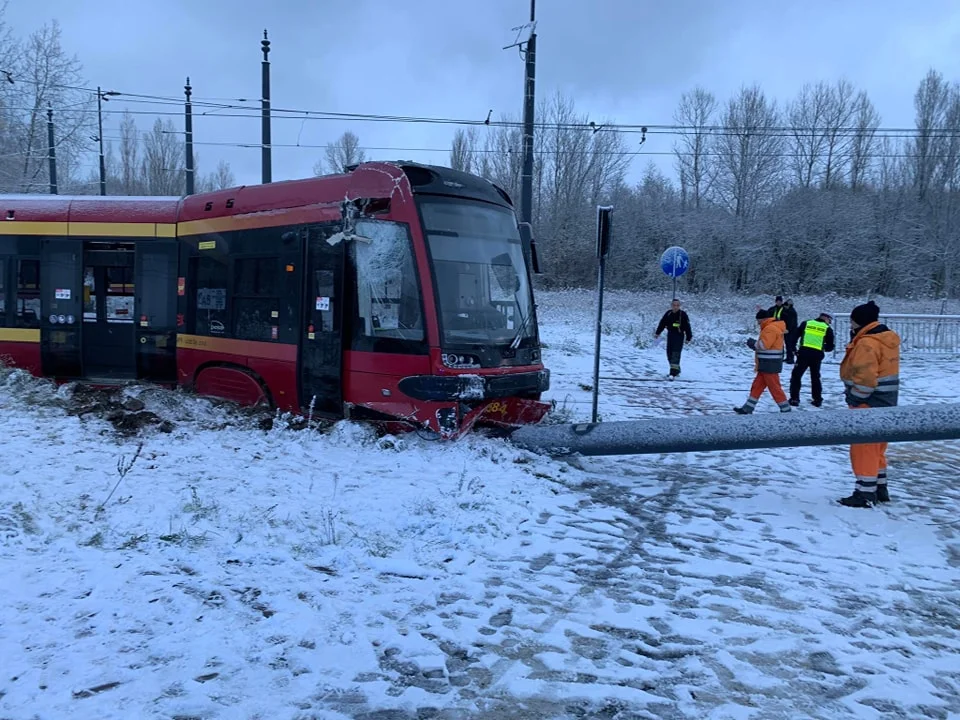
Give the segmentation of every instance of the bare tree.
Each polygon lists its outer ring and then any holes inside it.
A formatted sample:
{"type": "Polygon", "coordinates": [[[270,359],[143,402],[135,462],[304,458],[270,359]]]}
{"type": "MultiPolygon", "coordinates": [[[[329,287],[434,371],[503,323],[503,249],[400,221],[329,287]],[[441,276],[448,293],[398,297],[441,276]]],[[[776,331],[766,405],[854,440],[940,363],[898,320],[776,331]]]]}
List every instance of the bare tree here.
{"type": "Polygon", "coordinates": [[[222,160],[218,164],[216,169],[212,175],[212,186],[214,190],[222,190],[237,187],[236,179],[229,163],[222,160]]]}
{"type": "Polygon", "coordinates": [[[779,114],[775,101],[769,101],[758,85],[743,87],[737,96],[729,101],[723,117],[723,129],[717,143],[718,157],[718,173],[715,187],[718,200],[739,218],[749,218],[765,203],[773,200],[780,187],[783,145],[782,133],[778,130],[779,114]]]}
{"type": "Polygon", "coordinates": [[[16,159],[19,147],[17,134],[18,122],[17,112],[13,109],[17,106],[17,91],[13,73],[20,56],[20,43],[4,20],[8,2],[0,2],[0,187],[6,189],[11,187],[11,182],[19,177],[19,164],[16,159]]]}
{"type": "Polygon", "coordinates": [[[919,201],[924,201],[934,177],[942,148],[944,127],[950,98],[949,87],[941,74],[931,69],[921,83],[915,95],[916,122],[917,134],[911,150],[913,155],[913,182],[919,201]]]}
{"type": "Polygon", "coordinates": [[[854,133],[850,143],[849,156],[849,182],[851,189],[857,190],[863,186],[869,176],[877,145],[876,133],[880,123],[880,116],[866,92],[860,91],[855,101],[854,133]]]}
{"type": "Polygon", "coordinates": [[[185,150],[183,142],[171,120],[162,121],[158,118],[155,122],[151,131],[143,134],[143,158],[141,164],[141,182],[147,194],[152,195],[179,196],[184,192],[183,180],[184,176],[185,150]]]}
{"type": "Polygon", "coordinates": [[[790,157],[790,165],[794,180],[800,187],[809,188],[818,182],[827,146],[827,140],[825,131],[831,98],[830,88],[822,82],[815,85],[805,84],[796,99],[789,105],[788,114],[792,137],[792,153],[790,157]]]}
{"type": "Polygon", "coordinates": [[[486,129],[483,148],[480,152],[480,160],[474,171],[478,174],[501,186],[516,200],[519,196],[522,167],[522,134],[516,118],[507,114],[500,117],[500,124],[486,129]]]}
{"type": "Polygon", "coordinates": [[[140,135],[134,118],[129,112],[125,112],[120,124],[120,193],[126,195],[136,195],[142,192],[139,155],[140,151],[140,135]]]}
{"type": "MultiPolygon", "coordinates": [[[[61,44],[61,31],[58,23],[54,21],[34,32],[23,44],[14,43],[15,53],[0,51],[11,65],[0,69],[6,71],[4,89],[9,104],[5,119],[6,155],[17,158],[16,166],[8,163],[2,185],[28,192],[45,191],[48,183],[47,110],[52,107],[56,112],[57,156],[76,156],[90,144],[88,134],[91,124],[89,110],[93,100],[86,91],[75,89],[82,85],[81,65],[76,57],[68,55],[61,44]]],[[[9,43],[12,36],[0,23],[0,38],[9,43]]]]}
{"type": "Polygon", "coordinates": [[[452,140],[450,156],[450,167],[456,170],[460,170],[466,172],[474,172],[474,161],[477,149],[478,139],[476,127],[472,127],[467,130],[457,129],[452,140]]]}
{"type": "Polygon", "coordinates": [[[326,146],[324,161],[318,161],[314,168],[314,174],[318,176],[329,173],[335,174],[344,172],[344,168],[350,165],[366,162],[366,153],[360,146],[360,141],[357,135],[350,131],[346,131],[334,142],[326,146]]]}
{"type": "Polygon", "coordinates": [[[839,185],[843,177],[843,171],[848,158],[848,149],[851,137],[850,126],[856,111],[853,86],[847,80],[839,80],[830,90],[825,123],[825,154],[822,183],[823,188],[831,188],[839,185]]]}
{"type": "Polygon", "coordinates": [[[715,163],[712,154],[713,136],[711,126],[717,107],[715,95],[700,87],[682,95],[679,106],[674,114],[675,123],[684,127],[682,134],[674,144],[674,151],[677,157],[676,165],[681,187],[681,203],[684,208],[689,205],[696,209],[700,209],[703,199],[709,194],[714,177],[715,163]]]}

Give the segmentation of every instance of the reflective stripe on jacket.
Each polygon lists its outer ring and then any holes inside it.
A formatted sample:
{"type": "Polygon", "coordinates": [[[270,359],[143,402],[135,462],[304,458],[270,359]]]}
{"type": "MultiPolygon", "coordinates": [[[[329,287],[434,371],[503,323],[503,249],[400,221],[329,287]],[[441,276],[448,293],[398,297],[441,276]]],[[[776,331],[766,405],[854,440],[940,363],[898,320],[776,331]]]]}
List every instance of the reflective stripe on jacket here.
{"type": "Polygon", "coordinates": [[[784,335],[787,327],[783,321],[767,318],[760,321],[761,331],[755,348],[755,371],[765,373],[780,373],[783,367],[784,351],[784,335]]]}
{"type": "Polygon", "coordinates": [[[888,407],[897,405],[899,392],[899,357],[900,339],[898,335],[883,324],[875,322],[862,327],[846,348],[846,353],[841,365],[840,374],[845,386],[845,398],[848,406],[888,407]]]}

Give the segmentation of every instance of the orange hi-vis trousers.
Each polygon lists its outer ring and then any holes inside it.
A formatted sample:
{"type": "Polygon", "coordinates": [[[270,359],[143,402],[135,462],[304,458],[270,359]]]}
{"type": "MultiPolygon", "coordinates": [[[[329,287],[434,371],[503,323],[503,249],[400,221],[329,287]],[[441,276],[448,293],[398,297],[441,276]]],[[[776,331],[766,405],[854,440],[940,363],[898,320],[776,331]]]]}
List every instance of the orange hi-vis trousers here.
{"type": "MultiPolygon", "coordinates": [[[[887,470],[886,451],[888,443],[879,443],[857,444],[850,446],[850,456],[852,468],[855,478],[855,490],[868,495],[876,495],[877,485],[887,485],[887,470]]],[[[853,407],[852,409],[870,409],[866,404],[853,407]]]]}
{"type": "Polygon", "coordinates": [[[768,389],[772,397],[780,408],[789,407],[788,400],[785,393],[782,388],[779,374],[758,372],[752,384],[748,399],[744,405],[752,412],[755,408],[764,390],[768,389]]]}

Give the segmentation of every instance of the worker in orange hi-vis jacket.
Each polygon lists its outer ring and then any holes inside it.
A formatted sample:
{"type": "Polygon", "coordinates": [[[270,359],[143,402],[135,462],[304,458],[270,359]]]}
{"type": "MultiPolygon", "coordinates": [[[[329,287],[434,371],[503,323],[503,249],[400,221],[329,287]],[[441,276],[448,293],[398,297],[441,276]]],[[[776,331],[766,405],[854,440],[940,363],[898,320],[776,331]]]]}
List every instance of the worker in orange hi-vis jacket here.
{"type": "Polygon", "coordinates": [[[764,389],[768,389],[782,412],[789,412],[791,408],[780,382],[780,374],[783,367],[786,326],[784,321],[773,319],[771,311],[762,309],[757,312],[756,317],[761,327],[758,340],[749,339],[746,344],[755,351],[755,367],[756,375],[747,400],[743,406],[733,408],[735,413],[748,415],[754,411],[764,389]]]}
{"type": "MultiPolygon", "coordinates": [[[[845,386],[845,399],[850,409],[860,409],[897,406],[899,390],[900,337],[879,321],[879,307],[872,301],[854,308],[850,315],[851,341],[846,348],[846,353],[841,365],[840,374],[845,386]]],[[[850,445],[850,457],[856,483],[853,495],[838,500],[845,506],[862,508],[871,507],[877,502],[886,502],[890,500],[887,486],[886,442],[850,445]]]]}

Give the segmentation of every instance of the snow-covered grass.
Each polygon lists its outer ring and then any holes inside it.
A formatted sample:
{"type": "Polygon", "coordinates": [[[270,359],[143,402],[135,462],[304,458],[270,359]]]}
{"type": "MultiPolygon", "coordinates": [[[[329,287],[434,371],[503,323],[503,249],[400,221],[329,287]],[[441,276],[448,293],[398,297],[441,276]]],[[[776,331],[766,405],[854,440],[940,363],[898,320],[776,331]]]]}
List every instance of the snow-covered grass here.
{"type": "MultiPolygon", "coordinates": [[[[953,481],[960,458],[958,442],[891,446],[891,506],[868,511],[843,508],[833,501],[853,488],[845,447],[553,461],[477,435],[452,444],[419,437],[378,437],[367,427],[344,422],[322,431],[263,420],[207,400],[139,387],[126,391],[175,427],[166,433],[153,423],[129,437],[93,414],[76,417],[70,390],[5,372],[0,389],[0,572],[5,581],[0,603],[0,718],[595,718],[949,717],[960,712],[960,490],[953,481]]],[[[765,298],[688,298],[697,341],[684,354],[682,379],[668,384],[663,347],[648,342],[666,298],[613,293],[606,304],[600,408],[605,420],[726,412],[746,397],[753,361],[741,342],[752,330],[752,309],[765,298]]],[[[538,295],[553,397],[571,420],[589,417],[594,300],[589,292],[538,295]]],[[[958,401],[960,374],[955,358],[904,356],[904,403],[958,401]]],[[[835,362],[824,365],[828,407],[842,407],[835,362]]]]}

